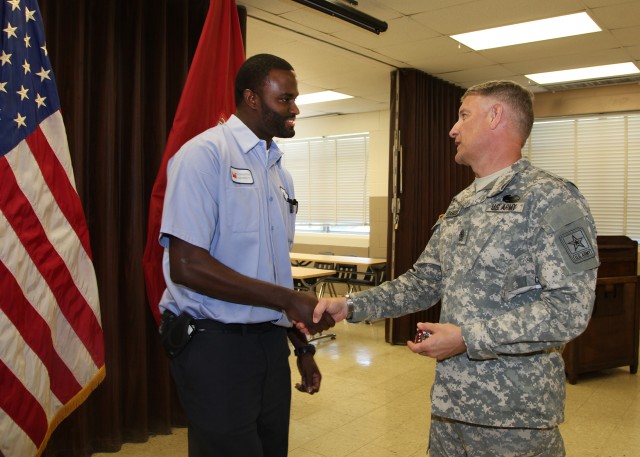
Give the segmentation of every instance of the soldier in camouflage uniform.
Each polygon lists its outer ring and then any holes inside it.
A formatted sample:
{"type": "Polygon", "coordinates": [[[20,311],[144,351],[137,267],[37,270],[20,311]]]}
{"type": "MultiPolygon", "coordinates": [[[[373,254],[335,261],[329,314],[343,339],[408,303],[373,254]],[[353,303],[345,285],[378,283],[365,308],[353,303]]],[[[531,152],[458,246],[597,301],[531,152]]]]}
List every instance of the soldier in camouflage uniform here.
{"type": "Polygon", "coordinates": [[[458,121],[449,133],[457,145],[456,163],[471,166],[478,179],[454,198],[445,214],[436,222],[431,239],[411,270],[391,281],[349,297],[320,299],[315,315],[328,310],[336,321],[346,319],[350,322],[403,315],[428,308],[442,300],[440,323],[418,323],[418,328],[432,334],[421,343],[407,343],[413,352],[437,359],[435,382],[432,389],[432,418],[429,449],[432,456],[565,456],[564,445],[557,426],[564,420],[565,382],[564,365],[561,353],[565,343],[584,332],[593,308],[598,261],[595,226],[586,200],[572,183],[532,166],[520,153],[533,125],[532,93],[513,82],[495,81],[469,88],[463,97],[458,121]]]}

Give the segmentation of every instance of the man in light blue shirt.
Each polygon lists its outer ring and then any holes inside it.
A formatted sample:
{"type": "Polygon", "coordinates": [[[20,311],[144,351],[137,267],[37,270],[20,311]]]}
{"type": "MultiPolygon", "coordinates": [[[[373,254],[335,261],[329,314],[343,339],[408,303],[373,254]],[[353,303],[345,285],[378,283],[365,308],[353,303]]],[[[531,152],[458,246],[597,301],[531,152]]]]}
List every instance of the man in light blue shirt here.
{"type": "Polygon", "coordinates": [[[161,329],[164,339],[178,332],[180,347],[172,355],[171,368],[182,404],[189,420],[189,457],[236,456],[286,457],[287,453],[291,390],[287,335],[294,346],[303,382],[295,387],[313,394],[319,390],[321,376],[313,358],[314,348],[289,320],[306,322],[316,331],[325,330],[334,324],[329,314],[317,325],[312,322],[312,312],[317,300],[316,296],[294,291],[289,254],[293,242],[297,205],[291,175],[281,166],[282,153],[271,138],[294,136],[295,116],[300,113],[295,102],[298,92],[294,69],[284,60],[272,55],[262,54],[247,59],[236,76],[236,113],[226,122],[204,132],[185,144],[168,164],[168,181],[159,240],[165,248],[163,267],[167,287],[160,303],[163,319],[161,329]]]}

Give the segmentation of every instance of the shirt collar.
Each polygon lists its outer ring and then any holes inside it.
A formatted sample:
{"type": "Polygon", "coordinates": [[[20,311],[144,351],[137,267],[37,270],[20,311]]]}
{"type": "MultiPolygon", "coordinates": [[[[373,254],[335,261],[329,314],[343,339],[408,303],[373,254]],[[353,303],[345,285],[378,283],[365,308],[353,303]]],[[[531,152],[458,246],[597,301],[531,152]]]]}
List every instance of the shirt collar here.
{"type": "MultiPolygon", "coordinates": [[[[266,157],[266,142],[257,137],[253,131],[251,131],[234,113],[225,123],[230,130],[242,152],[246,154],[255,148],[259,147],[263,156],[266,157]]],[[[271,164],[277,162],[282,156],[282,152],[274,141],[272,141],[270,148],[268,159],[268,163],[271,164]]]]}

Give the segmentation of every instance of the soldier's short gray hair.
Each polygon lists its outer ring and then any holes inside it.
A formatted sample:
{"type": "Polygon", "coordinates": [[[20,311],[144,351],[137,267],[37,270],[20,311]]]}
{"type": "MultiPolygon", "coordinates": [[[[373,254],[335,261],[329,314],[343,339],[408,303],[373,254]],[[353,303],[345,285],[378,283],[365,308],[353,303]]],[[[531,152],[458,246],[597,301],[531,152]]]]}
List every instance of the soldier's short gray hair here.
{"type": "Polygon", "coordinates": [[[469,95],[491,96],[506,104],[513,109],[518,119],[516,119],[524,143],[530,135],[533,124],[534,117],[533,106],[533,93],[524,87],[512,81],[500,81],[491,81],[475,85],[467,89],[462,98],[463,101],[469,95]]]}

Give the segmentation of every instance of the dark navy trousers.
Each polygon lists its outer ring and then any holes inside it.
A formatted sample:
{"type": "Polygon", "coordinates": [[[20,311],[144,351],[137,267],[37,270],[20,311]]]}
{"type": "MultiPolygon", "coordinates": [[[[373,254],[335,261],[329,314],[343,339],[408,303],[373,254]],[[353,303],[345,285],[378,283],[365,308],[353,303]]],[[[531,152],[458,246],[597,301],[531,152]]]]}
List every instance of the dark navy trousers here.
{"type": "Polygon", "coordinates": [[[171,369],[181,401],[189,422],[188,436],[189,457],[286,457],[288,452],[288,440],[291,397],[291,376],[288,358],[290,352],[285,328],[273,326],[270,330],[257,333],[238,331],[230,332],[202,329],[198,330],[182,352],[171,361],[171,369]]]}

